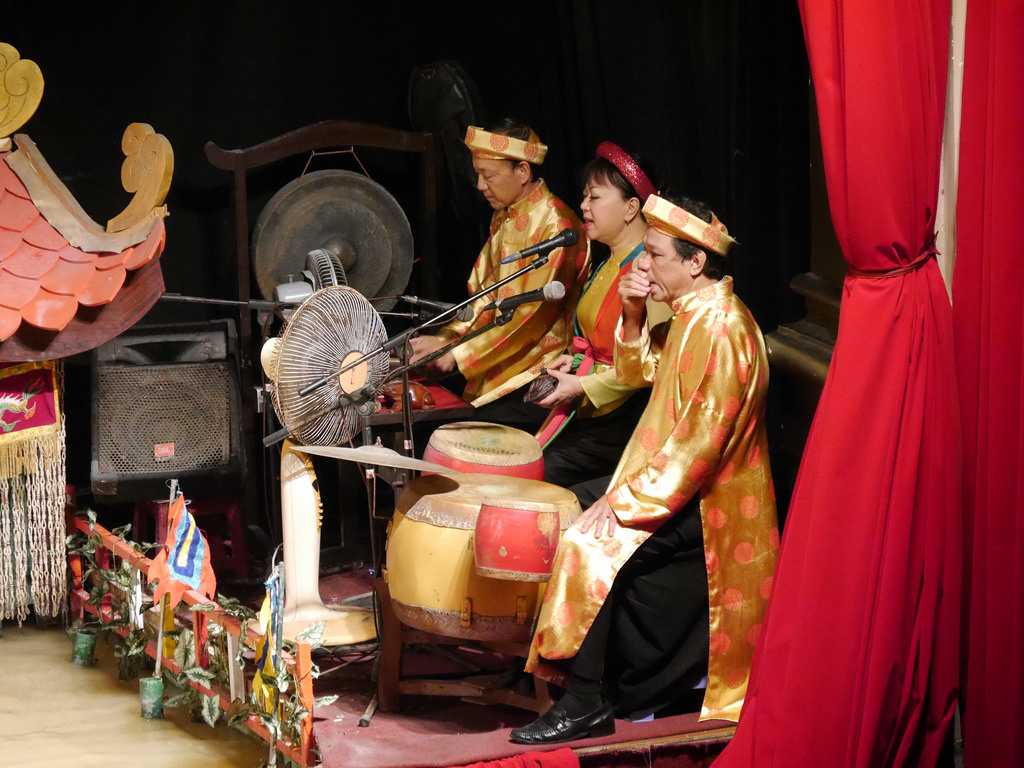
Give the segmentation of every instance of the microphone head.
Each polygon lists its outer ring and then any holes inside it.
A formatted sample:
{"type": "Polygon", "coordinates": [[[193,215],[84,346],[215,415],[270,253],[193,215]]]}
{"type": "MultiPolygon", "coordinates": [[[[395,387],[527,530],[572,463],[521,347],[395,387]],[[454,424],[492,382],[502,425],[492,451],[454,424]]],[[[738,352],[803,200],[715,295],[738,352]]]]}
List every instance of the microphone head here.
{"type": "Polygon", "coordinates": [[[565,297],[566,293],[564,285],[559,281],[553,281],[543,285],[543,296],[545,301],[557,301],[562,299],[565,297]]]}
{"type": "Polygon", "coordinates": [[[579,237],[578,232],[572,229],[565,229],[558,236],[565,246],[573,245],[577,243],[579,237]]]}

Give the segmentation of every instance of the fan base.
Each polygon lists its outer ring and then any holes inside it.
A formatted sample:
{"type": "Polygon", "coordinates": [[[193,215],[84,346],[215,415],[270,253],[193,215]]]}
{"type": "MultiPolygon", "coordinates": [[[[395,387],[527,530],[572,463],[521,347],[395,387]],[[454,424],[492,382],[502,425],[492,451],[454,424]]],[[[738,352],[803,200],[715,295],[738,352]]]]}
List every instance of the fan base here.
{"type": "Polygon", "coordinates": [[[286,640],[292,640],[303,631],[318,623],[324,623],[324,630],[322,642],[324,646],[335,646],[359,644],[375,640],[377,636],[372,612],[364,609],[352,608],[331,608],[321,605],[310,605],[301,607],[285,614],[283,635],[286,640]]]}

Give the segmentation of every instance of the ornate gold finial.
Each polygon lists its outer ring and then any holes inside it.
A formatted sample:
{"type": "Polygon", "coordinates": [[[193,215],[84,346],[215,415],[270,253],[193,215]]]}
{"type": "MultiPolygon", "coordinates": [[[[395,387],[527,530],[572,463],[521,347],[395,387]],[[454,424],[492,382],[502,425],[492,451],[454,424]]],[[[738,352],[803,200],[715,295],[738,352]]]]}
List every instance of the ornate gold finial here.
{"type": "Polygon", "coordinates": [[[122,150],[125,156],[121,171],[121,179],[124,189],[134,195],[127,208],[107,222],[107,232],[118,232],[129,228],[148,217],[153,210],[162,205],[170,188],[174,167],[173,149],[166,137],[155,132],[151,125],[144,123],[132,123],[126,128],[122,138],[122,150]]]}
{"type": "Polygon", "coordinates": [[[35,62],[20,58],[19,52],[12,46],[6,43],[0,43],[0,141],[17,130],[31,118],[39,105],[43,94],[44,82],[41,70],[35,62]]]}

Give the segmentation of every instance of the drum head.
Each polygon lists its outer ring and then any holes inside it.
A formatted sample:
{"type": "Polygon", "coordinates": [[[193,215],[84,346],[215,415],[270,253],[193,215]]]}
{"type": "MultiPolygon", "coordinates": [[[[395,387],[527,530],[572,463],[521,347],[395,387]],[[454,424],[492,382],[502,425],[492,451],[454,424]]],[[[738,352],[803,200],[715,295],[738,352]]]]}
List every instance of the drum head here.
{"type": "Polygon", "coordinates": [[[434,430],[429,440],[429,448],[460,461],[497,467],[527,464],[541,460],[543,456],[541,446],[531,434],[515,428],[487,422],[467,421],[444,425],[434,430]]]}

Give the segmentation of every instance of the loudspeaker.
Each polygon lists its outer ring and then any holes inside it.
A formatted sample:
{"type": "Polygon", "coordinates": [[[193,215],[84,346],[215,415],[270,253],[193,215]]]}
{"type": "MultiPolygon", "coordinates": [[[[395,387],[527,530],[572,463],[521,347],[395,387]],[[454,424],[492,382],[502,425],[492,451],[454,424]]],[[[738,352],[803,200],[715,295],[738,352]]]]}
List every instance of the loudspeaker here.
{"type": "Polygon", "coordinates": [[[93,389],[91,486],[94,495],[108,501],[135,501],[165,497],[167,479],[178,478],[189,495],[219,494],[238,486],[245,470],[241,440],[238,371],[238,344],[233,320],[223,319],[199,323],[138,326],[95,350],[93,361],[93,389]]]}

